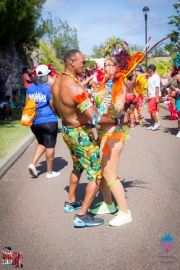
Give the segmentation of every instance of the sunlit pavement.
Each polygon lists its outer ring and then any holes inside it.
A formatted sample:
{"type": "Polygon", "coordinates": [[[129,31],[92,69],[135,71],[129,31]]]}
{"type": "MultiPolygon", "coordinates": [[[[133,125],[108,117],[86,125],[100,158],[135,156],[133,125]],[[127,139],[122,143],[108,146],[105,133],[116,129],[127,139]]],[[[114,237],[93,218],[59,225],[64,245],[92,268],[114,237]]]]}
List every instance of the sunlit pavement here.
{"type": "MultiPolygon", "coordinates": [[[[54,171],[61,171],[60,177],[52,179],[45,179],[46,171],[45,156],[42,157],[37,168],[39,175],[37,179],[30,176],[27,168],[31,161],[36,143],[34,142],[4,176],[0,181],[0,243],[1,247],[12,247],[13,251],[22,252],[24,269],[35,270],[39,269],[48,270],[64,269],[71,270],[103,270],[134,269],[141,270],[163,269],[166,265],[172,269],[180,269],[180,163],[180,139],[176,138],[177,130],[177,121],[170,121],[168,111],[160,109],[161,129],[156,131],[146,130],[150,117],[145,107],[142,111],[144,125],[135,127],[130,133],[131,138],[127,140],[121,156],[118,172],[126,192],[127,202],[132,214],[133,222],[123,226],[114,228],[108,226],[108,222],[112,219],[113,215],[103,215],[105,223],[101,226],[92,228],[74,229],[73,224],[74,212],[67,214],[63,213],[63,204],[67,198],[69,175],[72,168],[72,160],[59,132],[54,165],[54,171]],[[169,242],[171,249],[166,252],[160,240],[169,233],[173,239],[169,242]]],[[[77,198],[83,200],[87,180],[84,172],[77,193],[77,198]]],[[[95,199],[93,205],[102,200],[100,192],[95,199]]],[[[0,269],[12,269],[13,266],[2,266],[0,269]]]]}

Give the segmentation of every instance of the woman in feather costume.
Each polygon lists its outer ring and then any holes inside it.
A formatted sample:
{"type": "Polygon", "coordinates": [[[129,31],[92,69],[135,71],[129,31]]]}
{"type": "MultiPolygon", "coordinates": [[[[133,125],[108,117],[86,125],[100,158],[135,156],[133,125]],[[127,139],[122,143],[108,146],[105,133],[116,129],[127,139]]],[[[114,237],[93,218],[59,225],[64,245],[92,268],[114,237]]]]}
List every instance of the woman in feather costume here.
{"type": "MultiPolygon", "coordinates": [[[[98,204],[97,208],[90,210],[94,214],[98,214],[113,213],[117,211],[113,202],[112,203],[111,191],[118,205],[119,211],[115,215],[115,216],[109,223],[109,225],[114,226],[119,226],[127,223],[132,221],[131,213],[127,207],[124,190],[122,185],[117,176],[117,170],[119,162],[120,155],[125,141],[125,135],[122,129],[122,125],[116,126],[104,124],[100,124],[98,131],[98,138],[100,142],[100,153],[101,167],[103,175],[106,181],[102,181],[100,187],[104,197],[104,201],[98,204]]],[[[124,117],[122,113],[124,108],[126,93],[126,88],[124,85],[124,80],[130,66],[131,58],[129,54],[124,50],[119,55],[115,55],[106,59],[104,67],[105,69],[105,80],[100,86],[99,91],[96,95],[106,95],[106,99],[103,99],[107,106],[107,110],[104,112],[106,116],[113,118],[119,118],[119,125],[123,121],[123,117],[124,117]]],[[[97,96],[96,101],[97,103],[97,96]]]]}
{"type": "MultiPolygon", "coordinates": [[[[111,191],[118,205],[119,211],[115,215],[115,216],[108,224],[112,226],[119,226],[132,221],[131,213],[127,207],[124,190],[122,185],[117,176],[117,170],[120,156],[125,140],[125,135],[122,129],[122,126],[116,127],[111,125],[101,124],[98,131],[98,138],[100,142],[100,156],[102,173],[106,181],[102,181],[100,187],[103,194],[104,201],[98,204],[96,208],[90,211],[94,214],[101,214],[112,213],[116,211],[115,204],[112,202],[111,191]]],[[[102,102],[97,98],[106,96],[104,101],[107,105],[108,109],[103,111],[108,117],[115,118],[119,117],[119,124],[123,121],[122,117],[122,113],[124,109],[126,93],[126,88],[124,84],[126,78],[145,57],[145,48],[142,52],[138,52],[132,55],[131,55],[125,50],[121,50],[121,52],[105,59],[105,80],[101,83],[96,96],[96,104],[100,109],[99,115],[103,115],[102,102]]],[[[96,121],[92,124],[98,125],[98,121],[96,121]]],[[[95,114],[95,119],[98,117],[95,114]]]]}
{"type": "Polygon", "coordinates": [[[178,138],[180,138],[180,53],[178,53],[177,52],[176,57],[174,60],[174,70],[178,72],[177,73],[172,79],[170,83],[170,87],[172,91],[176,94],[176,109],[178,112],[178,126],[179,130],[177,135],[175,136],[178,138]]]}

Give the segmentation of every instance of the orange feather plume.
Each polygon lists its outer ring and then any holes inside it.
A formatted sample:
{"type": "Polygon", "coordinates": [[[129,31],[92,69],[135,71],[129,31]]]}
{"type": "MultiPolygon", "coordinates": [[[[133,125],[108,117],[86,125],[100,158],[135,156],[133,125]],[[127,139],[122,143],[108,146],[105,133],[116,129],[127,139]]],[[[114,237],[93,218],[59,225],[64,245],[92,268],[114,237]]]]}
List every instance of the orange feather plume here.
{"type": "Polygon", "coordinates": [[[80,104],[87,99],[85,93],[84,92],[81,94],[79,94],[74,97],[74,101],[80,104]]]}
{"type": "MultiPolygon", "coordinates": [[[[115,103],[116,101],[117,96],[122,93],[123,85],[125,78],[130,72],[134,70],[137,65],[141,62],[147,59],[147,54],[152,51],[155,47],[163,41],[177,34],[173,34],[173,35],[166,37],[162,39],[153,46],[147,51],[147,53],[143,50],[142,52],[138,52],[131,56],[131,59],[126,59],[127,63],[128,66],[126,70],[119,70],[119,71],[113,83],[112,92],[112,103],[115,103]]],[[[104,89],[106,84],[107,83],[109,79],[106,79],[105,81],[101,83],[97,91],[98,92],[104,89]]]]}
{"type": "Polygon", "coordinates": [[[125,80],[125,73],[123,72],[119,72],[116,77],[116,79],[114,83],[113,82],[112,93],[112,103],[114,104],[116,101],[117,96],[122,93],[124,80],[125,80]]]}
{"type": "Polygon", "coordinates": [[[106,80],[100,83],[99,87],[96,92],[99,92],[105,88],[105,86],[109,79],[106,79],[106,80]]]}

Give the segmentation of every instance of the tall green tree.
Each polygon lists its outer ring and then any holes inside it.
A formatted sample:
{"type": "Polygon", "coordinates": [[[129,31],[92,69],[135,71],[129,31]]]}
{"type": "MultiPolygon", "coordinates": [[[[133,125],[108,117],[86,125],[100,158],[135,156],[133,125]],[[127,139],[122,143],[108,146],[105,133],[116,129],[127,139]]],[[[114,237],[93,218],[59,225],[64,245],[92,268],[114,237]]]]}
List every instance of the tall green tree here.
{"type": "Polygon", "coordinates": [[[38,46],[39,39],[44,33],[44,28],[43,23],[41,17],[41,12],[44,4],[46,0],[1,0],[0,5],[0,48],[5,48],[10,45],[15,44],[18,49],[25,49],[30,50],[29,51],[38,46]]]}
{"type": "Polygon", "coordinates": [[[60,63],[59,59],[56,58],[55,53],[52,47],[47,45],[47,44],[43,42],[41,43],[40,44],[40,48],[39,50],[40,54],[39,59],[42,64],[47,64],[51,63],[56,70],[60,73],[62,73],[64,68],[64,65],[61,63],[60,63]]]}
{"type": "Polygon", "coordinates": [[[93,53],[92,57],[97,58],[103,58],[104,54],[103,56],[103,49],[104,45],[102,43],[100,46],[94,45],[92,48],[93,53]]]}
{"type": "Polygon", "coordinates": [[[143,46],[140,46],[135,44],[131,44],[126,48],[130,47],[128,48],[134,53],[139,52],[143,50],[143,46]]]}
{"type": "Polygon", "coordinates": [[[51,44],[54,49],[56,53],[57,58],[62,59],[65,52],[71,49],[79,49],[78,39],[77,35],[77,31],[75,27],[70,27],[66,21],[63,22],[60,18],[57,18],[53,19],[51,14],[49,12],[49,16],[46,21],[44,21],[46,32],[44,36],[45,40],[51,44]]]}
{"type": "Polygon", "coordinates": [[[88,68],[93,67],[91,68],[96,68],[96,64],[95,66],[96,62],[95,61],[91,59],[92,60],[88,59],[86,61],[86,65],[88,68]]]}
{"type": "Polygon", "coordinates": [[[153,53],[152,51],[152,56],[157,57],[165,57],[169,56],[168,50],[167,52],[164,47],[159,47],[161,48],[157,48],[153,53]]]}
{"type": "Polygon", "coordinates": [[[176,15],[173,15],[167,18],[171,19],[170,20],[168,24],[172,25],[177,29],[175,30],[174,30],[168,35],[177,34],[171,38],[171,43],[165,45],[165,49],[171,53],[175,52],[180,51],[180,0],[175,4],[173,5],[174,9],[175,7],[176,15]]]}

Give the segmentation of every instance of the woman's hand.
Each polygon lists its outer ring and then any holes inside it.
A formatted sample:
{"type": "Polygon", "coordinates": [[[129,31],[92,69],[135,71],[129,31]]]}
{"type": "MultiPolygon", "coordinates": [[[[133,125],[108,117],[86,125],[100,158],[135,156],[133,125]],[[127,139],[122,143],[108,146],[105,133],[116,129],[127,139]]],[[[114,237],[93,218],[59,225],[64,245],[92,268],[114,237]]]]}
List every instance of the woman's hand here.
{"type": "Polygon", "coordinates": [[[96,77],[98,73],[96,72],[88,78],[90,78],[90,80],[94,79],[94,77],[96,77]]]}
{"type": "Polygon", "coordinates": [[[109,108],[114,107],[114,105],[112,103],[112,99],[107,97],[106,96],[103,100],[106,105],[107,105],[108,109],[111,109],[109,108]]]}

